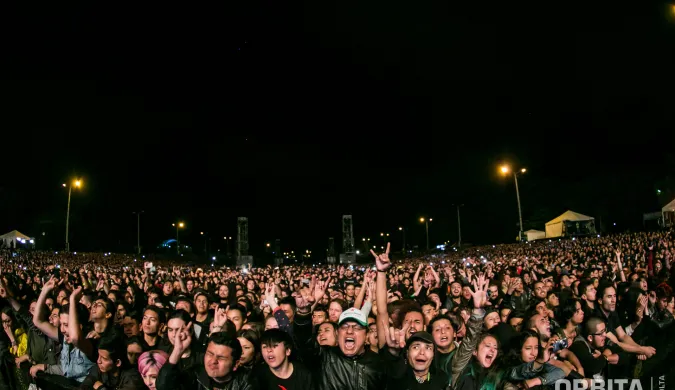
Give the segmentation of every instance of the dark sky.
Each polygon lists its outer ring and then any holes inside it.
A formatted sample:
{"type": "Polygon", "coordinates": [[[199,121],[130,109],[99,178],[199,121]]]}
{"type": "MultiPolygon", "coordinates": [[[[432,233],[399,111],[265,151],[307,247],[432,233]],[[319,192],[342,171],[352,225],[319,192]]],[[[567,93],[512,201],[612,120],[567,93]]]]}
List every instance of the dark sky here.
{"type": "Polygon", "coordinates": [[[175,235],[170,224],[179,219],[189,224],[184,234],[189,243],[200,246],[200,230],[217,237],[236,234],[236,216],[249,216],[252,252],[261,252],[265,242],[280,238],[285,249],[324,251],[330,235],[340,241],[341,214],[353,214],[356,240],[407,227],[409,242],[423,245],[424,231],[418,217],[433,216],[432,243],[457,239],[455,203],[462,203],[462,232],[465,243],[511,242],[518,231],[514,183],[496,175],[501,160],[529,168],[520,182],[525,228],[543,228],[543,223],[570,208],[622,229],[640,226],[641,212],[654,211],[675,189],[666,184],[674,172],[675,108],[675,18],[667,2],[580,4],[415,2],[293,1],[279,0],[212,6],[182,3],[48,4],[41,8],[17,3],[0,17],[3,39],[0,127],[0,153],[6,177],[0,184],[0,229],[17,229],[36,237],[44,231],[52,247],[62,246],[67,193],[60,184],[75,175],[85,178],[85,189],[73,194],[71,240],[73,249],[132,251],[135,243],[135,210],[143,210],[141,238],[147,248],[175,235]]]}

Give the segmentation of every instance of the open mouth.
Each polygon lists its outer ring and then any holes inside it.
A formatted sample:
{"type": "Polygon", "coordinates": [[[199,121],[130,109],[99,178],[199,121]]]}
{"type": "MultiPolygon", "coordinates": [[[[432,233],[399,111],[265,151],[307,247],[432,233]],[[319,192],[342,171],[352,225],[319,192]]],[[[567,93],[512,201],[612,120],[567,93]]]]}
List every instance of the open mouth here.
{"type": "Polygon", "coordinates": [[[425,364],[428,360],[425,358],[415,358],[414,361],[419,364],[425,364]]]}
{"type": "Polygon", "coordinates": [[[268,363],[274,362],[275,358],[273,355],[268,355],[266,361],[267,359],[268,363]]]}
{"type": "Polygon", "coordinates": [[[327,340],[327,338],[325,337],[320,337],[319,340],[321,342],[323,342],[327,340]]]}
{"type": "Polygon", "coordinates": [[[355,346],[355,342],[354,338],[351,338],[347,337],[344,344],[346,349],[353,349],[355,346]]]}
{"type": "Polygon", "coordinates": [[[447,336],[442,336],[440,340],[442,342],[447,342],[449,340],[447,336]]]}
{"type": "Polygon", "coordinates": [[[490,353],[485,356],[485,359],[486,365],[491,365],[494,359],[494,355],[490,353]]]}

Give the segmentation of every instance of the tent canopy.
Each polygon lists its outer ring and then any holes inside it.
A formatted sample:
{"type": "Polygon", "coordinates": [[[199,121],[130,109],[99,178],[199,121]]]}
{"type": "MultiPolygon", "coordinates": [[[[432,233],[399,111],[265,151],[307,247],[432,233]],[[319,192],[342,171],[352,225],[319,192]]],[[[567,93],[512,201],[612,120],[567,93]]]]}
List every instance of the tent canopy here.
{"type": "Polygon", "coordinates": [[[675,211],[675,199],[674,199],[662,208],[662,212],[675,211]]]}
{"type": "Polygon", "coordinates": [[[7,233],[1,236],[0,235],[0,240],[17,239],[26,240],[30,240],[31,238],[20,232],[16,230],[7,233]]]}
{"type": "Polygon", "coordinates": [[[16,241],[28,241],[32,239],[24,234],[16,230],[12,231],[7,233],[1,236],[0,237],[0,246],[5,247],[16,247],[16,241]]]}
{"type": "Polygon", "coordinates": [[[550,238],[553,237],[559,237],[563,235],[563,228],[564,222],[571,221],[573,222],[592,221],[595,219],[594,218],[569,210],[564,213],[550,221],[546,223],[546,237],[550,238]]]}

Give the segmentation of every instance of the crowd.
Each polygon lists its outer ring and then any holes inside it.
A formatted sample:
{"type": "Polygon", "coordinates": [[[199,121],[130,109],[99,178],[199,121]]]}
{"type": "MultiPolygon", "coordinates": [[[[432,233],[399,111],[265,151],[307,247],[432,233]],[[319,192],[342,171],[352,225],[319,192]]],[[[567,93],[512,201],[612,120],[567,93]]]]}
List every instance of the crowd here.
{"type": "Polygon", "coordinates": [[[528,388],[554,388],[565,380],[584,388],[611,380],[661,381],[675,387],[671,359],[675,354],[674,301],[671,263],[675,255],[675,239],[672,232],[654,232],[476,247],[413,259],[391,260],[389,245],[384,253],[374,253],[371,264],[228,268],[200,268],[150,262],[124,255],[0,251],[0,309],[4,331],[0,333],[0,389],[186,390],[191,389],[226,390],[334,390],[435,389],[482,390],[528,388]]]}

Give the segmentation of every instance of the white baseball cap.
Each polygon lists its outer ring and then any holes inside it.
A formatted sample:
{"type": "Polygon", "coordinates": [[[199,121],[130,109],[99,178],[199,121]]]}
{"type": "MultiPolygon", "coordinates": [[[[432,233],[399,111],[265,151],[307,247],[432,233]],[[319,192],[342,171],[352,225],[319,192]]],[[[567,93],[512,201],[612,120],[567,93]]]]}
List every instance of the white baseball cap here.
{"type": "Polygon", "coordinates": [[[345,322],[350,321],[354,321],[358,323],[364,327],[368,326],[367,316],[360,310],[356,308],[350,308],[344,312],[339,316],[338,326],[345,322]]]}

